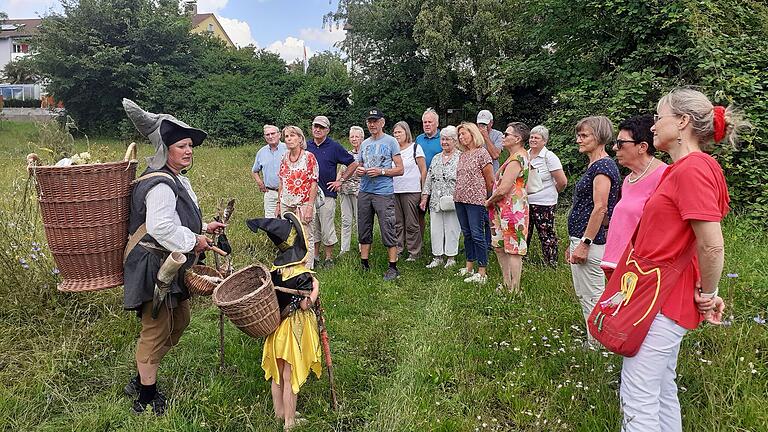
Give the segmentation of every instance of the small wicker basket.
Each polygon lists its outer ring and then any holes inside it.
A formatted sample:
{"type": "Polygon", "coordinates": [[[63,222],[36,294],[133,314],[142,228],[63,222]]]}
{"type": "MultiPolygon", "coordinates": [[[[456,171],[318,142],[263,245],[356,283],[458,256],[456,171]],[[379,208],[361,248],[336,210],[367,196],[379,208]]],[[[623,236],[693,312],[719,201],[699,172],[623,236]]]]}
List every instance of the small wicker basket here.
{"type": "Polygon", "coordinates": [[[224,279],[223,275],[214,268],[204,265],[194,265],[185,271],[184,278],[184,282],[190,293],[202,296],[210,296],[218,285],[217,284],[204,276],[224,279]]]}
{"type": "Polygon", "coordinates": [[[277,299],[268,268],[261,264],[256,264],[237,271],[222,282],[213,292],[213,301],[233,323],[245,333],[253,337],[266,337],[275,331],[280,323],[280,314],[277,299]]]}

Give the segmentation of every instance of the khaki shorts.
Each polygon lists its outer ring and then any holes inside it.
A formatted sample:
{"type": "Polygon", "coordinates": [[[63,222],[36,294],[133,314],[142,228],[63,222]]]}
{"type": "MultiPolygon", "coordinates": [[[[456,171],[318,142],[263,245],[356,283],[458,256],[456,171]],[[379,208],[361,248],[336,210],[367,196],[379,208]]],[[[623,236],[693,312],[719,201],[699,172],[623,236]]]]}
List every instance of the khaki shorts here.
{"type": "Polygon", "coordinates": [[[170,309],[164,304],[161,308],[157,319],[152,319],[152,302],[147,302],[142,305],[141,321],[142,327],[136,349],[135,358],[138,363],[149,364],[158,364],[169,350],[178,343],[181,336],[189,324],[191,313],[189,300],[183,300],[176,308],[170,309]]]}

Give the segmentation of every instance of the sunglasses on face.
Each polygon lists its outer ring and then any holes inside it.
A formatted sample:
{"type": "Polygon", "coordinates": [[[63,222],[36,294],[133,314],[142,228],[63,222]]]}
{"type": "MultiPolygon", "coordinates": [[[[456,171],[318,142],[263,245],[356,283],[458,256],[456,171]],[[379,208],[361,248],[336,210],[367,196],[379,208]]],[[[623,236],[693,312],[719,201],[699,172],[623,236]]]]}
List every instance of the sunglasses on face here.
{"type": "Polygon", "coordinates": [[[624,144],[630,143],[635,144],[639,144],[640,142],[641,141],[633,140],[627,140],[617,139],[615,142],[617,149],[621,149],[624,144]]]}

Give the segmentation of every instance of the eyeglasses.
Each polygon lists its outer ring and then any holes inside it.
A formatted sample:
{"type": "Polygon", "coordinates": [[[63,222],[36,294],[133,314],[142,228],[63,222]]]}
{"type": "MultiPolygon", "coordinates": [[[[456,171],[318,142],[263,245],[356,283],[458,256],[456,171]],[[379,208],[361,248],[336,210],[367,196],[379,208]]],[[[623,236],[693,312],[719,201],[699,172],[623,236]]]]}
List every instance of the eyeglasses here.
{"type": "Polygon", "coordinates": [[[576,136],[577,138],[581,138],[583,140],[588,138],[593,135],[589,133],[577,133],[576,136]]]}
{"type": "Polygon", "coordinates": [[[504,132],[503,136],[506,137],[512,136],[516,136],[517,135],[511,132],[504,132]]]}
{"type": "Polygon", "coordinates": [[[665,117],[676,116],[680,116],[677,114],[663,114],[665,115],[654,114],[653,118],[654,122],[654,124],[658,122],[661,118],[665,117]]]}
{"type": "Polygon", "coordinates": [[[640,143],[640,141],[634,140],[627,140],[617,139],[615,142],[617,149],[621,149],[624,144],[631,143],[636,144],[640,143]]]}

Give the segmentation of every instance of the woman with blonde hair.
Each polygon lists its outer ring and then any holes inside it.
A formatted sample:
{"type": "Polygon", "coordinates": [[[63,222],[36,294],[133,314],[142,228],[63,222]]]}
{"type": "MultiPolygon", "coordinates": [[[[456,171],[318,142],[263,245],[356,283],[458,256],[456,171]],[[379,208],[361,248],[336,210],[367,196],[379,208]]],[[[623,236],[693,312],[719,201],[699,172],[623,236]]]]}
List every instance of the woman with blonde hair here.
{"type": "Polygon", "coordinates": [[[463,122],[457,127],[459,144],[462,151],[457,164],[456,185],[454,195],[455,207],[463,235],[466,258],[465,268],[461,269],[457,275],[464,277],[465,282],[470,283],[485,284],[487,280],[486,269],[488,262],[488,246],[485,229],[488,224],[488,214],[485,204],[493,188],[493,176],[492,159],[485,147],[485,142],[478,128],[474,123],[463,122]],[[473,269],[477,260],[477,274],[473,269]]]}
{"type": "Polygon", "coordinates": [[[714,106],[703,93],[691,89],[677,89],[662,97],[658,103],[653,128],[653,145],[670,156],[672,163],[665,171],[658,187],[647,201],[634,240],[628,248],[635,259],[645,264],[658,263],[659,272],[674,271],[664,264],[688,256],[688,264],[697,255],[700,265],[700,285],[698,289],[694,267],[683,263],[676,267],[683,270],[679,277],[666,277],[659,289],[643,291],[649,295],[660,291],[660,311],[652,319],[650,327],[635,357],[624,357],[621,375],[620,397],[624,415],[623,430],[627,432],[660,430],[682,431],[682,422],[675,381],[677,360],[681,341],[687,330],[695,329],[703,319],[719,325],[724,307],[723,300],[717,295],[724,262],[724,242],[720,223],[729,210],[729,196],[723,172],[717,161],[706,153],[718,143],[735,144],[739,130],[749,126],[732,107],[714,106]]]}
{"type": "Polygon", "coordinates": [[[279,169],[280,184],[278,190],[278,201],[275,213],[281,216],[287,212],[291,212],[297,215],[304,226],[307,233],[310,252],[306,264],[307,268],[312,269],[314,265],[314,244],[312,224],[315,210],[315,200],[317,193],[317,184],[319,173],[319,167],[314,155],[306,150],[306,140],[303,132],[299,127],[290,125],[283,129],[284,141],[288,150],[284,156],[279,169]]]}
{"type": "MultiPolygon", "coordinates": [[[[342,229],[340,254],[350,251],[352,228],[357,219],[357,197],[360,186],[360,176],[354,173],[347,180],[343,181],[338,194],[339,195],[341,210],[341,223],[342,229]]],[[[365,139],[363,128],[359,126],[351,126],[349,132],[349,141],[353,148],[348,152],[356,159],[357,159],[361,143],[365,139]]],[[[342,181],[346,168],[340,170],[337,176],[337,181],[342,181]]]]}

